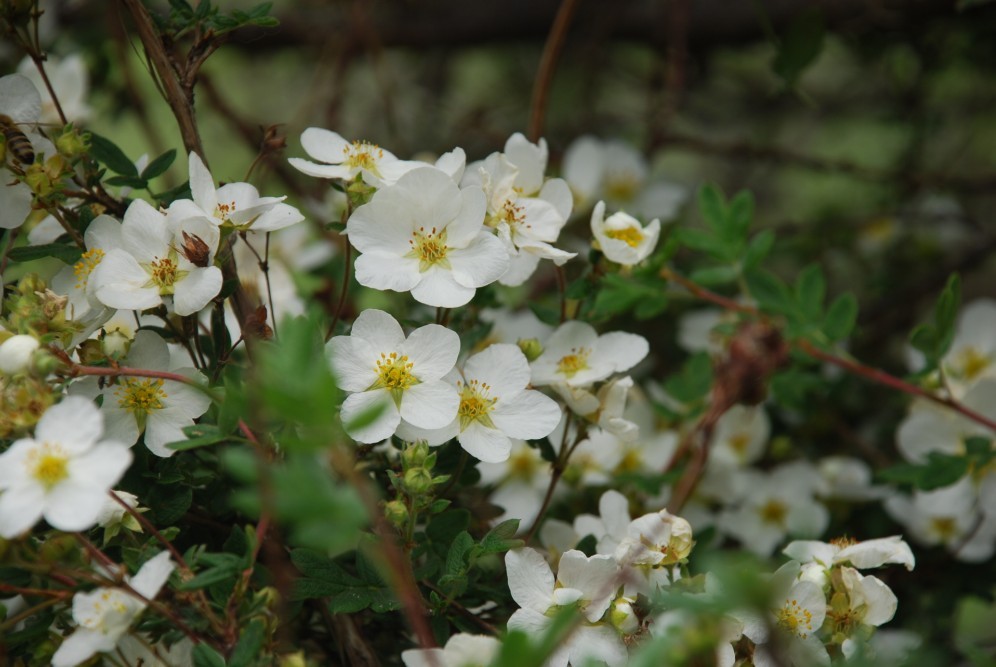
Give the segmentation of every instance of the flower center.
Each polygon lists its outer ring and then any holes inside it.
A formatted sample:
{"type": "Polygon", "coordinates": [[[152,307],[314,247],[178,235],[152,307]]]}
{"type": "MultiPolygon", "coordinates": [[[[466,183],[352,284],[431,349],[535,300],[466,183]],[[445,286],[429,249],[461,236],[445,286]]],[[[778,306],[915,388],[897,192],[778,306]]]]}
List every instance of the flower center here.
{"type": "Polygon", "coordinates": [[[35,453],[29,460],[31,475],[47,489],[50,489],[68,477],[68,464],[69,458],[58,445],[43,443],[40,451],[35,453]]]}
{"type": "Polygon", "coordinates": [[[949,542],[958,536],[958,531],[955,519],[951,517],[935,517],[931,519],[931,527],[940,540],[945,543],[949,542]]]}
{"type": "Polygon", "coordinates": [[[842,550],[848,547],[858,544],[858,540],[851,537],[845,535],[841,537],[833,538],[829,541],[830,544],[842,550]]]}
{"type": "Polygon", "coordinates": [[[345,156],[344,163],[348,166],[354,169],[364,169],[376,175],[379,175],[377,168],[378,161],[383,158],[383,152],[377,145],[364,141],[357,140],[346,146],[343,150],[345,156]]]}
{"type": "Polygon", "coordinates": [[[788,507],[782,502],[776,499],[772,499],[760,508],[760,516],[763,522],[784,527],[788,512],[788,507]]]}
{"type": "Polygon", "coordinates": [[[477,380],[470,380],[460,391],[460,403],[458,411],[461,431],[465,430],[473,421],[480,421],[485,427],[496,428],[489,415],[498,399],[489,397],[490,386],[477,380]]]}
{"type": "Polygon", "coordinates": [[[412,373],[413,364],[406,355],[399,355],[395,351],[390,353],[381,353],[380,357],[376,362],[377,381],[372,385],[371,389],[385,388],[389,390],[396,404],[400,405],[403,391],[420,382],[412,373]]]}
{"type": "Polygon", "coordinates": [[[174,293],[174,287],[177,282],[187,275],[188,272],[179,270],[176,251],[171,249],[169,253],[166,257],[158,258],[154,260],[145,267],[150,276],[150,282],[158,288],[160,295],[170,295],[174,293]]]}
{"type": "Polygon", "coordinates": [[[76,289],[83,289],[87,286],[88,277],[101,261],[105,254],[103,250],[99,248],[94,248],[83,253],[80,258],[73,266],[73,271],[76,278],[76,289]]]}
{"type": "Polygon", "coordinates": [[[538,459],[533,455],[532,450],[523,450],[518,452],[513,452],[507,462],[509,478],[523,480],[531,480],[534,476],[538,468],[538,459]]]}
{"type": "Polygon", "coordinates": [[[728,441],[730,448],[742,458],[746,453],[747,448],[750,441],[749,435],[742,433],[738,433],[730,437],[728,441]]]}
{"type": "Polygon", "coordinates": [[[787,599],[777,613],[777,621],[779,626],[805,639],[813,629],[812,624],[812,615],[810,611],[800,606],[796,599],[787,599]]]}
{"type": "Polygon", "coordinates": [[[639,181],[632,173],[625,172],[608,176],[605,183],[605,192],[608,199],[620,201],[631,201],[639,188],[639,181]]]}
{"type": "Polygon", "coordinates": [[[990,366],[991,362],[990,358],[974,347],[969,347],[961,351],[958,356],[957,363],[965,380],[972,381],[990,366]]]}
{"type": "Polygon", "coordinates": [[[167,398],[167,394],[162,388],[164,380],[160,379],[150,379],[125,379],[115,391],[119,407],[132,413],[137,420],[140,430],[144,428],[149,413],[164,408],[163,399],[167,398]]]}
{"type": "Polygon", "coordinates": [[[631,226],[619,229],[610,229],[605,231],[606,236],[617,240],[621,240],[631,247],[637,247],[642,243],[645,237],[641,230],[634,226],[631,226]]]}
{"type": "Polygon", "coordinates": [[[412,238],[408,241],[412,249],[406,256],[418,258],[419,262],[419,271],[424,272],[434,265],[439,264],[444,268],[450,268],[447,258],[448,247],[446,243],[446,229],[439,231],[434,227],[427,232],[423,226],[412,232],[412,238]]]}
{"type": "Polygon", "coordinates": [[[581,371],[589,368],[588,361],[591,351],[589,348],[572,348],[569,354],[562,357],[557,364],[557,372],[563,375],[569,379],[581,371]]]}
{"type": "Polygon", "coordinates": [[[235,200],[228,203],[219,203],[216,207],[214,213],[213,212],[214,217],[224,222],[228,220],[229,216],[235,212],[236,208],[235,200]]]}

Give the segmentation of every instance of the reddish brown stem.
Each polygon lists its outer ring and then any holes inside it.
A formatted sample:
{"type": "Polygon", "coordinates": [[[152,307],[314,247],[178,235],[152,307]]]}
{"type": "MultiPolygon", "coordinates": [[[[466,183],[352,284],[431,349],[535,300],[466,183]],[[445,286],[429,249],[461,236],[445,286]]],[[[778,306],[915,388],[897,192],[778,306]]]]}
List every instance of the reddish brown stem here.
{"type": "Polygon", "coordinates": [[[536,143],[542,135],[548,98],[554,71],[567,34],[568,29],[578,4],[578,0],[563,0],[560,6],[544,47],[532,93],[531,108],[529,126],[529,139],[536,143]]]}

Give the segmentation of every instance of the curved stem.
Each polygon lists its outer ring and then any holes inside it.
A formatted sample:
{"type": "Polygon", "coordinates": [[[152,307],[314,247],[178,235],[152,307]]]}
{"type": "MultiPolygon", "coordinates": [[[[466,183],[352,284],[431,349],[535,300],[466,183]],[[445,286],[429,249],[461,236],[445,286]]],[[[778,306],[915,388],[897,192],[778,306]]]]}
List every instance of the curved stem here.
{"type": "Polygon", "coordinates": [[[544,47],[532,93],[529,129],[529,139],[534,142],[538,141],[542,135],[549,92],[556,64],[566,38],[567,31],[578,5],[578,0],[563,0],[558,11],[544,47]]]}
{"type": "Polygon", "coordinates": [[[344,245],[344,265],[342,282],[339,297],[334,311],[333,318],[326,335],[326,342],[334,335],[336,326],[340,318],[342,310],[344,306],[351,278],[351,270],[352,266],[351,257],[351,246],[347,239],[344,245]]]}

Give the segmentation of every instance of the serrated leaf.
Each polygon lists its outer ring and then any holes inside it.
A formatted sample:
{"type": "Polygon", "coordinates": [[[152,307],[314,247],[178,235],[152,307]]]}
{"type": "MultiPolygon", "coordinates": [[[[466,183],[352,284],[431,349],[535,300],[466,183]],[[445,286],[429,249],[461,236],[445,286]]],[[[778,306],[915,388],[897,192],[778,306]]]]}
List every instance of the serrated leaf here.
{"type": "Polygon", "coordinates": [[[194,667],[227,667],[223,657],[206,643],[200,643],[195,645],[191,653],[193,660],[194,667]]]}
{"type": "Polygon", "coordinates": [[[680,372],[668,378],[664,383],[664,387],[668,394],[682,403],[690,404],[704,397],[711,387],[712,383],[712,361],[708,353],[701,352],[688,359],[680,372]]]}
{"type": "Polygon", "coordinates": [[[837,297],[830,306],[825,315],[822,328],[824,335],[831,341],[843,340],[848,337],[856,324],[858,312],[858,303],[856,298],[852,293],[848,292],[837,297]]]}
{"type": "Polygon", "coordinates": [[[717,185],[710,183],[704,185],[700,188],[698,197],[699,209],[705,222],[718,234],[722,234],[727,222],[727,209],[724,195],[717,185]]]}
{"type": "Polygon", "coordinates": [[[259,619],[253,619],[242,633],[229,659],[229,667],[251,667],[259,657],[265,638],[265,628],[263,622],[259,619]]]}
{"type": "Polygon", "coordinates": [[[134,164],[116,144],[96,133],[90,131],[90,153],[92,157],[116,173],[125,176],[138,176],[138,171],[134,164]]]}
{"type": "Polygon", "coordinates": [[[803,314],[811,321],[817,320],[822,314],[826,285],[822,270],[819,265],[814,264],[805,268],[798,277],[795,288],[797,301],[803,314]]]}
{"type": "Polygon", "coordinates": [[[175,159],[177,154],[176,149],[170,149],[154,159],[141,172],[140,177],[146,181],[151,180],[161,175],[171,166],[175,159]]]}
{"type": "Polygon", "coordinates": [[[481,539],[480,545],[482,552],[486,554],[495,553],[502,553],[511,549],[517,548],[523,544],[522,540],[516,539],[515,535],[518,531],[520,523],[520,519],[509,519],[498,524],[481,539]]]}
{"type": "Polygon", "coordinates": [[[318,550],[302,548],[291,551],[291,561],[300,572],[307,577],[327,582],[342,587],[360,586],[361,581],[347,572],[334,561],[318,550]]]}
{"type": "Polygon", "coordinates": [[[742,260],[743,268],[748,269],[756,267],[769,253],[773,246],[775,239],[775,234],[772,230],[768,229],[762,231],[753,237],[748,245],[742,260]]]}
{"type": "Polygon", "coordinates": [[[446,556],[445,571],[448,576],[455,576],[463,574],[467,568],[466,554],[475,544],[473,538],[468,532],[464,531],[457,535],[451,544],[446,556]]]}
{"type": "Polygon", "coordinates": [[[778,314],[788,314],[795,309],[794,299],[785,283],[775,275],[763,269],[756,269],[748,272],[744,275],[750,294],[764,310],[778,314]]]}
{"type": "Polygon", "coordinates": [[[689,280],[706,287],[711,287],[725,285],[735,282],[739,276],[738,270],[732,266],[715,266],[693,271],[689,276],[689,280]]]}
{"type": "Polygon", "coordinates": [[[727,225],[729,232],[733,237],[741,240],[745,239],[754,215],[754,198],[752,193],[747,190],[742,190],[736,194],[729,203],[727,211],[727,225]]]}
{"type": "Polygon", "coordinates": [[[17,247],[10,250],[7,257],[13,262],[27,262],[50,257],[54,257],[68,265],[74,265],[80,258],[83,251],[78,246],[65,244],[53,243],[54,244],[33,245],[17,247]]]}

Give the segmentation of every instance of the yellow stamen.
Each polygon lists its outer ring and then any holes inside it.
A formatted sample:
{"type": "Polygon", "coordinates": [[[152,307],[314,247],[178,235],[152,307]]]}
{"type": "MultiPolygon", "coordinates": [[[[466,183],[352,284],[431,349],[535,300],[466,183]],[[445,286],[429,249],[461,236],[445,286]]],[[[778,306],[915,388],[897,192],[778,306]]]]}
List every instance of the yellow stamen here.
{"type": "Polygon", "coordinates": [[[89,275],[99,265],[105,254],[103,250],[99,248],[93,248],[83,253],[80,258],[73,266],[73,271],[76,278],[76,289],[82,289],[86,287],[89,275]]]}
{"type": "Polygon", "coordinates": [[[617,240],[621,240],[631,247],[638,247],[643,241],[645,236],[640,229],[635,226],[631,226],[620,229],[610,229],[605,231],[606,236],[617,240]]]}

